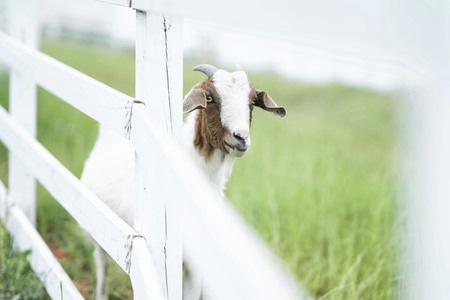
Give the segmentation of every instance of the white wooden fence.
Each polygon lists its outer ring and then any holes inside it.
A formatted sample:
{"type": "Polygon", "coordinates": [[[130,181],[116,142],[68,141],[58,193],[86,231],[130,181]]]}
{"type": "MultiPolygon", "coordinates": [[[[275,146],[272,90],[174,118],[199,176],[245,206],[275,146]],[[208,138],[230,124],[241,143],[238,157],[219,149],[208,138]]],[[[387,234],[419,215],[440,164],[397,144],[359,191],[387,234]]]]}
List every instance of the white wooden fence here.
{"type": "Polygon", "coordinates": [[[403,269],[410,284],[403,294],[405,299],[448,299],[450,295],[450,265],[448,257],[450,250],[449,217],[450,179],[450,99],[450,58],[449,9],[447,1],[396,0],[296,1],[282,0],[262,3],[256,0],[211,2],[204,0],[182,1],[112,0],[104,1],[137,9],[137,59],[136,98],[146,103],[147,108],[128,97],[57,62],[33,49],[36,45],[34,15],[36,0],[15,0],[9,2],[12,13],[11,37],[0,35],[0,60],[11,67],[10,114],[0,108],[0,139],[11,150],[9,189],[0,184],[0,213],[14,235],[19,249],[32,248],[31,264],[38,273],[45,272],[46,287],[53,298],[80,298],[77,292],[34,230],[34,177],[40,181],[131,276],[136,299],[148,299],[152,292],[160,294],[154,297],[179,298],[181,293],[181,237],[175,204],[183,206],[183,240],[187,256],[194,262],[203,264],[212,293],[219,299],[284,299],[295,298],[290,288],[285,288],[285,274],[267,258],[267,254],[240,220],[226,205],[219,210],[204,200],[210,192],[198,189],[192,178],[202,176],[183,159],[183,155],[163,131],[177,139],[181,120],[181,56],[179,41],[182,23],[180,16],[291,41],[293,45],[330,62],[334,60],[381,72],[403,82],[409,105],[408,126],[402,131],[406,146],[405,157],[414,162],[405,174],[406,190],[404,197],[415,218],[409,218],[410,230],[405,242],[410,253],[401,253],[413,267],[403,269]],[[129,136],[136,146],[137,166],[149,164],[161,170],[160,164],[164,164],[164,177],[175,174],[169,196],[153,189],[162,178],[154,178],[148,169],[138,169],[136,230],[129,228],[106,208],[32,138],[35,131],[35,82],[80,110],[125,136],[129,136]],[[197,251],[195,242],[200,235],[205,242],[204,252],[197,251]],[[111,230],[107,233],[91,223],[93,213],[96,220],[111,230]],[[228,280],[219,280],[215,270],[221,270],[228,280]],[[151,258],[146,248],[145,241],[150,242],[151,258]],[[227,246],[239,244],[239,252],[227,246]],[[152,216],[150,224],[146,223],[144,216],[152,216]],[[232,228],[236,235],[223,234],[232,228]],[[139,136],[148,136],[151,141],[143,141],[139,136]],[[145,197],[153,200],[144,203],[145,197]]]}
{"type": "Polygon", "coordinates": [[[8,189],[0,181],[0,216],[13,236],[17,250],[31,249],[30,262],[35,272],[40,275],[52,299],[78,299],[82,298],[35,229],[35,180],[36,178],[75,219],[111,256],[130,277],[135,299],[182,299],[182,243],[185,250],[185,256],[194,267],[201,265],[205,278],[205,288],[212,297],[218,299],[296,299],[300,297],[295,283],[231,208],[224,204],[219,208],[210,203],[215,194],[209,187],[208,182],[173,141],[180,138],[182,121],[182,19],[144,10],[136,12],[138,38],[136,42],[136,98],[129,97],[37,51],[37,27],[34,23],[37,0],[15,0],[9,2],[10,36],[0,33],[0,61],[10,67],[10,113],[0,107],[0,140],[10,150],[8,189]],[[43,87],[74,107],[133,142],[136,152],[136,195],[135,228],[130,228],[84,186],[40,144],[34,138],[36,127],[36,85],[43,87]]]}

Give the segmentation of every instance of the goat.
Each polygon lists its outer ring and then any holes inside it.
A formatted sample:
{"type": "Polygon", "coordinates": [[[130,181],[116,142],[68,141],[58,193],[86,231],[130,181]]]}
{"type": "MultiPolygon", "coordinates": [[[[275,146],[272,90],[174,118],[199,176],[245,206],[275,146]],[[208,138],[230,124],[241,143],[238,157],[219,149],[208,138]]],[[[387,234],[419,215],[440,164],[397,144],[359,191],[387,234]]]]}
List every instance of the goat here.
{"type": "MultiPolygon", "coordinates": [[[[249,81],[246,74],[239,66],[235,72],[230,73],[210,65],[203,64],[196,67],[192,70],[203,72],[208,78],[194,86],[186,96],[183,102],[183,113],[190,113],[183,127],[183,146],[192,158],[205,173],[217,190],[219,197],[223,198],[225,185],[231,173],[236,158],[241,157],[247,152],[251,144],[250,133],[250,127],[253,107],[256,106],[284,117],[286,113],[285,109],[277,105],[265,91],[257,90],[249,81]]],[[[96,195],[129,224],[133,225],[134,173],[134,150],[130,142],[117,135],[108,129],[100,127],[99,136],[93,149],[85,164],[81,179],[96,195]]],[[[96,264],[97,280],[96,299],[106,299],[105,281],[106,265],[106,256],[104,250],[96,244],[94,255],[96,264]]]]}

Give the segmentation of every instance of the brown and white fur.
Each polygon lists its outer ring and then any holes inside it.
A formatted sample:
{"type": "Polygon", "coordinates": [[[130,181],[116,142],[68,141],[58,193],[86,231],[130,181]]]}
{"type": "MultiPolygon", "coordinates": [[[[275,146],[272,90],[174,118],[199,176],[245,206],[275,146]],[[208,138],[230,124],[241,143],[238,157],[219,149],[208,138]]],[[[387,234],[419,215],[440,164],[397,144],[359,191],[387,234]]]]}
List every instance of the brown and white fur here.
{"type": "MultiPolygon", "coordinates": [[[[256,106],[284,117],[286,113],[284,108],[279,106],[270,98],[266,92],[255,89],[249,81],[245,72],[240,68],[231,73],[221,70],[209,65],[199,65],[193,69],[207,74],[208,79],[194,86],[186,96],[183,103],[183,113],[191,112],[183,128],[183,146],[195,162],[205,173],[216,188],[219,197],[223,199],[223,192],[236,158],[241,157],[247,152],[251,144],[250,129],[253,108],[256,106]]],[[[101,127],[98,139],[85,165],[81,179],[96,195],[129,224],[133,226],[134,172],[134,151],[130,142],[120,137],[108,129],[101,127]]],[[[97,280],[96,299],[107,299],[105,288],[106,254],[97,244],[94,254],[97,271],[97,280]]]]}

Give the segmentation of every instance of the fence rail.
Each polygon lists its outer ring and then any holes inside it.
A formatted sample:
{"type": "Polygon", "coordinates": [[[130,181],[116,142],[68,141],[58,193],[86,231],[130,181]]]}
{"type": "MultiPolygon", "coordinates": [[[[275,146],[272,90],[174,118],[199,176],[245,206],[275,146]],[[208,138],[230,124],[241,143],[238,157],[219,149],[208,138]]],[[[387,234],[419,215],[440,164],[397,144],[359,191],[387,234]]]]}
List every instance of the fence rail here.
{"type": "Polygon", "coordinates": [[[36,83],[74,107],[92,118],[116,131],[120,135],[125,136],[126,131],[125,126],[128,121],[129,112],[135,99],[120,92],[56,60],[49,56],[30,48],[0,32],[1,56],[3,63],[9,66],[12,70],[21,72],[36,83]]]}
{"type": "Polygon", "coordinates": [[[16,248],[22,250],[26,249],[31,251],[28,259],[35,273],[39,274],[46,288],[48,294],[54,299],[84,299],[81,295],[65,272],[44,241],[26,216],[18,206],[14,205],[10,206],[6,204],[7,200],[6,188],[0,182],[0,201],[5,206],[0,212],[0,217],[5,221],[8,231],[14,232],[14,243],[16,248]]]}

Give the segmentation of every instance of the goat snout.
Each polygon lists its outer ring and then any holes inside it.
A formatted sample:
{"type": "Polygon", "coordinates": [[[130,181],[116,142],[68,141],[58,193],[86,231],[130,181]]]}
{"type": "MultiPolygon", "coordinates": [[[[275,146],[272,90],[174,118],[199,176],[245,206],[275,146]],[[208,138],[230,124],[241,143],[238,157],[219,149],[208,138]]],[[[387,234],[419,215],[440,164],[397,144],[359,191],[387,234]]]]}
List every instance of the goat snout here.
{"type": "Polygon", "coordinates": [[[250,146],[250,135],[248,130],[237,130],[232,133],[232,134],[225,138],[225,144],[228,151],[232,156],[239,157],[244,155],[249,148],[250,146]]]}
{"type": "Polygon", "coordinates": [[[233,135],[238,141],[242,141],[245,142],[249,140],[249,131],[245,130],[238,130],[234,132],[233,131],[233,135]]]}

